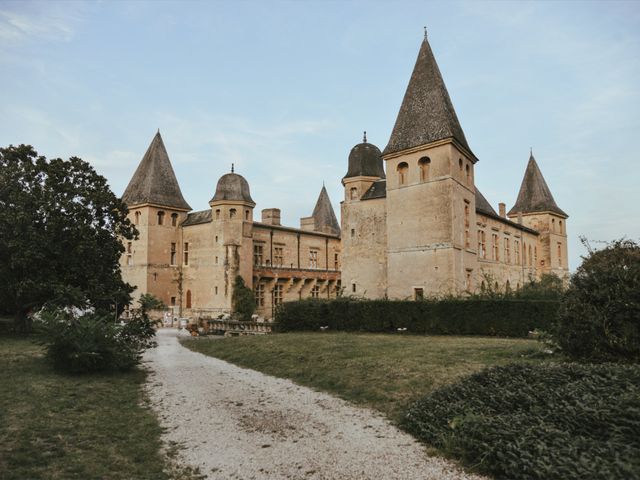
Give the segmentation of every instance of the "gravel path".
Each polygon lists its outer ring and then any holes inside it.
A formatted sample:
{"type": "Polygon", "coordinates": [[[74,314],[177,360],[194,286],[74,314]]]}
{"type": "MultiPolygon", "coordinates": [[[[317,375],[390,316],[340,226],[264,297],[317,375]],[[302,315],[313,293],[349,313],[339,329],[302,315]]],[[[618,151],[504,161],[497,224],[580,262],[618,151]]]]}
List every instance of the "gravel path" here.
{"type": "Polygon", "coordinates": [[[329,395],[251,370],[240,368],[226,362],[190,351],[180,345],[175,330],[164,329],[158,332],[158,347],[145,353],[145,362],[152,372],[146,387],[154,409],[159,415],[162,426],[168,428],[163,439],[168,445],[175,441],[181,446],[178,462],[198,469],[210,479],[437,479],[478,479],[482,478],[464,474],[444,460],[427,456],[424,448],[410,436],[398,430],[379,414],[363,408],[356,407],[329,395]]]}

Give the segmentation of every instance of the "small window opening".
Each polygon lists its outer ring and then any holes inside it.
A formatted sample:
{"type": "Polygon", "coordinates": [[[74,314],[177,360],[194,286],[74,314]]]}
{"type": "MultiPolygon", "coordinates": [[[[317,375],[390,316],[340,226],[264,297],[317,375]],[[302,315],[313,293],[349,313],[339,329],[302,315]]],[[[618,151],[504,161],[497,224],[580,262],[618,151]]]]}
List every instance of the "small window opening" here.
{"type": "Polygon", "coordinates": [[[221,211],[220,209],[216,209],[215,214],[216,220],[219,220],[220,219],[221,211]]]}
{"type": "Polygon", "coordinates": [[[429,179],[429,173],[431,161],[428,157],[423,157],[418,162],[420,170],[420,179],[423,183],[429,179]]]}
{"type": "Polygon", "coordinates": [[[414,288],[414,300],[423,300],[424,298],[424,289],[422,288],[414,288]]]}
{"type": "Polygon", "coordinates": [[[171,225],[175,227],[176,225],[177,227],[178,215],[177,213],[176,213],[172,213],[171,216],[171,225]]]}
{"type": "Polygon", "coordinates": [[[471,182],[471,170],[469,164],[467,164],[466,167],[466,180],[467,184],[470,184],[471,182]]]}
{"type": "Polygon", "coordinates": [[[192,308],[192,295],[190,290],[187,290],[186,295],[186,308],[188,309],[192,308]]]}
{"type": "Polygon", "coordinates": [[[184,246],[183,252],[184,258],[184,265],[189,265],[189,243],[185,241],[184,246]]]}
{"type": "Polygon", "coordinates": [[[229,217],[231,218],[235,218],[237,213],[236,209],[233,208],[229,210],[229,217]]]}
{"type": "Polygon", "coordinates": [[[354,200],[357,199],[358,196],[357,189],[356,187],[352,187],[350,190],[350,199],[354,200]]]}
{"type": "Polygon", "coordinates": [[[134,216],[135,220],[135,225],[139,225],[140,223],[140,219],[141,213],[138,211],[136,211],[134,216]]]}
{"type": "Polygon", "coordinates": [[[250,220],[250,210],[245,210],[245,220],[248,221],[250,220]]]}
{"type": "Polygon", "coordinates": [[[351,238],[355,238],[355,229],[352,228],[350,232],[351,238]]]}
{"type": "Polygon", "coordinates": [[[164,221],[164,217],[165,213],[164,211],[158,211],[157,214],[157,224],[159,225],[163,225],[164,221]]]}
{"type": "Polygon", "coordinates": [[[175,265],[176,263],[176,243],[171,243],[170,258],[170,265],[175,265]]]}
{"type": "Polygon", "coordinates": [[[397,167],[398,177],[398,181],[399,185],[404,185],[407,183],[408,179],[408,164],[405,162],[401,162],[397,167]]]}
{"type": "Polygon", "coordinates": [[[352,283],[352,292],[355,293],[356,291],[356,283],[352,283]]]}

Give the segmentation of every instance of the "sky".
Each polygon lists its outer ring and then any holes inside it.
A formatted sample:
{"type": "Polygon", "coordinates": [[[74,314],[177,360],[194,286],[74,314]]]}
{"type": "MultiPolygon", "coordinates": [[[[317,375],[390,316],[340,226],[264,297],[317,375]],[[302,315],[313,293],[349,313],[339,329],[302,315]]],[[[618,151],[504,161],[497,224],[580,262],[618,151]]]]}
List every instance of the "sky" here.
{"type": "Polygon", "coordinates": [[[366,129],[368,141],[385,149],[422,41],[424,25],[468,143],[479,160],[475,172],[477,186],[497,210],[498,202],[514,205],[531,148],[559,207],[568,213],[570,270],[575,270],[586,251],[579,238],[584,235],[593,245],[623,237],[640,240],[640,176],[638,147],[633,143],[640,138],[640,1],[566,2],[253,1],[15,2],[0,0],[0,146],[29,144],[47,158],[78,156],[90,162],[108,181],[115,194],[122,194],[154,135],[160,129],[183,194],[194,210],[207,209],[219,177],[232,167],[249,181],[258,219],[261,208],[281,208],[283,225],[298,226],[300,217],[310,216],[324,181],[339,218],[348,154],[366,129]]]}

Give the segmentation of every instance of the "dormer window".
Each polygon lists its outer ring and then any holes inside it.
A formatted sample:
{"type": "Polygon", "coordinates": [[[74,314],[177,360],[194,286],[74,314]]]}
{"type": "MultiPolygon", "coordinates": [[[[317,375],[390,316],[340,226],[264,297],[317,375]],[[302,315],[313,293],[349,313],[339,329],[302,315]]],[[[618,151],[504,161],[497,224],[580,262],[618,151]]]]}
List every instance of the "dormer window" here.
{"type": "Polygon", "coordinates": [[[399,185],[404,185],[407,183],[408,179],[408,164],[405,162],[400,162],[402,163],[398,164],[397,170],[398,174],[398,181],[399,185]]]}
{"type": "Polygon", "coordinates": [[[431,160],[427,157],[424,157],[419,160],[418,164],[420,169],[420,178],[421,182],[426,182],[429,178],[429,173],[431,160]]]}
{"type": "Polygon", "coordinates": [[[164,221],[165,212],[163,211],[158,211],[157,214],[157,224],[159,225],[163,225],[164,221]]]}

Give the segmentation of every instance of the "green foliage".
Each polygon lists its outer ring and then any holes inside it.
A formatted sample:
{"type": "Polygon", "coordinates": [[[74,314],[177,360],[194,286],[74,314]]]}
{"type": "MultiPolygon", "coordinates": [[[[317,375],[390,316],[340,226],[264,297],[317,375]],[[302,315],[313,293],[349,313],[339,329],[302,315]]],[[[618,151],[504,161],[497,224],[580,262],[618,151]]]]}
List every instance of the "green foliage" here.
{"type": "Polygon", "coordinates": [[[255,299],[253,291],[245,285],[243,278],[239,274],[235,279],[233,287],[232,302],[234,311],[241,321],[250,321],[255,309],[255,299]]]}
{"type": "Polygon", "coordinates": [[[499,299],[452,299],[421,301],[361,300],[345,297],[329,301],[311,299],[285,303],[278,308],[276,316],[279,331],[314,331],[326,326],[331,330],[373,332],[391,332],[406,328],[406,332],[422,334],[470,335],[506,336],[511,337],[525,337],[534,329],[548,330],[556,318],[559,303],[554,301],[511,300],[499,299]]]}
{"type": "Polygon", "coordinates": [[[576,359],[627,361],[640,361],[640,246],[631,240],[618,240],[601,250],[591,251],[571,279],[571,283],[563,301],[555,334],[557,342],[565,353],[576,359]]]}
{"type": "Polygon", "coordinates": [[[15,316],[18,329],[29,330],[28,311],[40,309],[44,304],[85,306],[90,305],[100,311],[108,311],[114,303],[124,306],[129,302],[132,288],[121,280],[119,260],[124,250],[121,239],[132,239],[138,234],[127,218],[127,207],[110,189],[105,178],[97,174],[91,165],[78,158],[48,160],[40,155],[30,146],[0,148],[0,304],[15,316]]]}
{"type": "Polygon", "coordinates": [[[158,298],[150,293],[145,293],[140,296],[138,301],[140,305],[141,310],[144,312],[148,312],[152,310],[161,310],[167,308],[163,301],[158,298]]]}
{"type": "Polygon", "coordinates": [[[133,311],[133,318],[123,325],[114,324],[111,317],[97,314],[72,315],[57,309],[43,312],[41,314],[45,334],[44,341],[48,357],[53,363],[55,369],[71,373],[87,373],[103,371],[127,371],[138,365],[143,351],[155,345],[153,339],[155,335],[154,324],[143,311],[133,311]]]}
{"type": "Polygon", "coordinates": [[[550,365],[511,364],[486,370],[433,392],[412,406],[406,415],[405,427],[420,439],[441,449],[482,473],[492,474],[498,478],[554,480],[593,479],[623,480],[640,479],[640,365],[597,365],[566,364],[550,365]]]}
{"type": "Polygon", "coordinates": [[[517,291],[513,293],[515,298],[524,299],[551,300],[560,300],[562,297],[566,289],[561,278],[554,274],[550,273],[544,273],[539,280],[531,279],[526,283],[517,291]]]}

